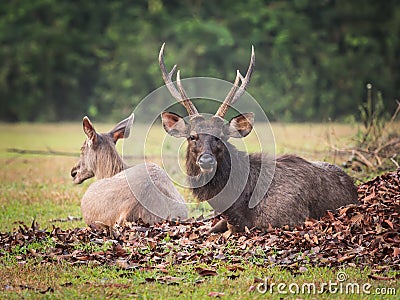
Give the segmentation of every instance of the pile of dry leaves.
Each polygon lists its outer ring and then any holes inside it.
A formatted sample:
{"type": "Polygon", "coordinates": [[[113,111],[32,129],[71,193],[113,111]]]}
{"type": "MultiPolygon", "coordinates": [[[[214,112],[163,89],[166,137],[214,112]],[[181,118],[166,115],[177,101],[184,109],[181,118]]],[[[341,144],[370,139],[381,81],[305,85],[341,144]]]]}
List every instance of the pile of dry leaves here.
{"type": "Polygon", "coordinates": [[[90,263],[116,265],[122,268],[139,268],[152,265],[196,264],[200,263],[211,264],[217,261],[226,261],[232,263],[248,262],[259,265],[277,265],[289,268],[297,268],[304,265],[329,266],[334,267],[346,264],[352,266],[385,266],[399,271],[400,261],[400,170],[385,174],[358,187],[360,205],[351,205],[340,209],[336,212],[329,212],[320,220],[309,220],[295,229],[271,229],[266,234],[256,230],[250,230],[245,233],[232,236],[221,234],[206,234],[214,220],[175,223],[167,222],[153,226],[133,224],[117,228],[79,228],[64,230],[54,227],[50,230],[41,230],[35,222],[30,227],[22,224],[13,232],[0,234],[0,257],[9,253],[15,253],[15,249],[28,249],[18,253],[17,259],[23,261],[33,257],[41,262],[49,262],[66,261],[73,264],[90,263]],[[34,242],[42,242],[49,245],[40,250],[28,246],[34,242]]]}

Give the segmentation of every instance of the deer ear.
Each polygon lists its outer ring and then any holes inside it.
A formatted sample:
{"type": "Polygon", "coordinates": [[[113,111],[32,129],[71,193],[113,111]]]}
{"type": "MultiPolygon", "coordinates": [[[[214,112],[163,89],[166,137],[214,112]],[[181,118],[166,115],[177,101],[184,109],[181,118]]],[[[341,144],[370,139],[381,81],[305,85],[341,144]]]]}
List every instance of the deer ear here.
{"type": "Polygon", "coordinates": [[[186,137],[187,135],[188,130],[188,126],[184,119],[180,116],[176,114],[168,112],[163,112],[161,116],[163,126],[166,132],[172,136],[177,137],[186,137]]]}
{"type": "Polygon", "coordinates": [[[86,115],[83,119],[83,129],[85,133],[93,145],[97,140],[97,134],[96,130],[95,130],[93,125],[90,120],[86,115]]]}
{"type": "Polygon", "coordinates": [[[129,117],[118,123],[109,133],[113,139],[114,143],[116,143],[119,139],[124,138],[128,138],[130,134],[130,129],[133,123],[134,119],[134,114],[132,113],[129,117]]]}
{"type": "Polygon", "coordinates": [[[241,138],[247,136],[251,131],[253,127],[254,121],[254,114],[252,113],[245,113],[237,116],[231,119],[229,123],[225,125],[224,132],[227,136],[237,138],[241,138]]]}

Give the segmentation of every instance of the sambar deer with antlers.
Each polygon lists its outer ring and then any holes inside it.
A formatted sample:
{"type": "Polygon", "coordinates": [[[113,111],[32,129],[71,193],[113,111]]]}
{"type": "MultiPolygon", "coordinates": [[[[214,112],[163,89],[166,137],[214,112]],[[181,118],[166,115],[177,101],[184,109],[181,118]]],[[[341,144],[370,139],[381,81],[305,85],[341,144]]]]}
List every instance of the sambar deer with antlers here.
{"type": "Polygon", "coordinates": [[[295,155],[285,155],[274,158],[262,153],[248,153],[240,151],[228,142],[228,138],[241,138],[247,136],[253,128],[254,113],[243,113],[225,122],[224,117],[229,107],[235,103],[243,94],[250,80],[255,64],[255,56],[253,46],[249,67],[244,78],[238,70],[233,86],[215,115],[208,119],[199,113],[182,86],[179,69],[177,73],[176,87],[172,79],[176,66],[168,73],[164,61],[164,43],[159,54],[159,63],[164,81],[172,96],[185,107],[189,115],[188,121],[176,114],[169,112],[162,112],[162,123],[167,133],[175,137],[186,137],[188,144],[186,158],[186,169],[192,192],[200,201],[209,201],[212,207],[225,218],[231,231],[243,231],[246,227],[266,230],[270,225],[275,227],[299,225],[307,218],[319,218],[327,211],[352,203],[357,203],[357,190],[351,177],[337,166],[323,162],[309,162],[295,155]],[[264,164],[276,166],[273,168],[263,168],[264,164]],[[255,199],[254,206],[250,199],[255,199]]]}
{"type": "Polygon", "coordinates": [[[79,184],[95,175],[99,180],[91,184],[85,193],[81,201],[81,209],[84,220],[89,225],[98,223],[110,226],[116,224],[120,225],[127,221],[136,221],[141,218],[145,223],[152,224],[167,219],[174,219],[179,218],[184,219],[188,217],[188,211],[184,200],[167,175],[160,167],[152,163],[143,163],[129,168],[124,162],[117,151],[115,145],[119,139],[128,137],[133,120],[133,113],[130,117],[120,122],[109,133],[97,133],[88,117],[83,117],[83,129],[87,137],[81,149],[80,159],[71,171],[74,183],[79,184]]]}

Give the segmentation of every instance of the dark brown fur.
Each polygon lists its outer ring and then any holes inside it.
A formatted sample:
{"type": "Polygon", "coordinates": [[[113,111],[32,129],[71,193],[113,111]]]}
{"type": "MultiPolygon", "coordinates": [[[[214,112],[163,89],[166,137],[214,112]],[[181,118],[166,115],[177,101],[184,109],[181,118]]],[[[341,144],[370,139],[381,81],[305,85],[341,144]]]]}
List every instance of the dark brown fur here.
{"type": "MultiPolygon", "coordinates": [[[[243,120],[226,124],[213,117],[209,120],[200,117],[196,117],[183,127],[188,140],[188,144],[186,156],[186,167],[189,180],[194,195],[201,201],[209,201],[215,210],[226,218],[232,229],[241,231],[246,227],[250,228],[254,227],[266,229],[271,225],[276,227],[300,224],[308,218],[319,218],[328,210],[332,210],[351,203],[357,203],[357,190],[351,178],[337,166],[323,162],[309,162],[295,155],[284,155],[275,159],[262,153],[249,154],[238,150],[231,144],[227,140],[231,134],[229,127],[233,124],[243,126],[243,120]],[[205,153],[209,153],[216,159],[216,166],[215,173],[203,172],[198,163],[199,157],[205,153]],[[252,195],[258,204],[253,208],[249,202],[252,195]],[[227,201],[234,199],[233,204],[225,210],[227,201]],[[249,170],[248,174],[240,175],[245,168],[249,170]],[[261,168],[262,164],[276,167],[261,168]],[[220,192],[226,187],[225,192],[221,197],[220,192]],[[232,166],[236,167],[232,171],[234,175],[230,174],[232,166]],[[230,182],[227,178],[234,178],[230,182]]],[[[163,120],[167,131],[171,133],[167,118],[168,113],[164,113],[163,120]]]]}

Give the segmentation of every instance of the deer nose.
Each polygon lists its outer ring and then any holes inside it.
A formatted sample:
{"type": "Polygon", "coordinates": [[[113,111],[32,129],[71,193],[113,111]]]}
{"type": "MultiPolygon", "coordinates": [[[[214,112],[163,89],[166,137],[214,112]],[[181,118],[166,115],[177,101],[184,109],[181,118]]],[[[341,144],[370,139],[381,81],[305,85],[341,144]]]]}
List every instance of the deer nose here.
{"type": "Polygon", "coordinates": [[[211,169],[216,165],[216,161],[213,155],[206,153],[202,155],[201,155],[198,160],[198,165],[203,169],[207,170],[211,169]]]}
{"type": "Polygon", "coordinates": [[[75,177],[77,174],[77,170],[75,167],[71,169],[71,177],[75,178],[75,177]]]}

